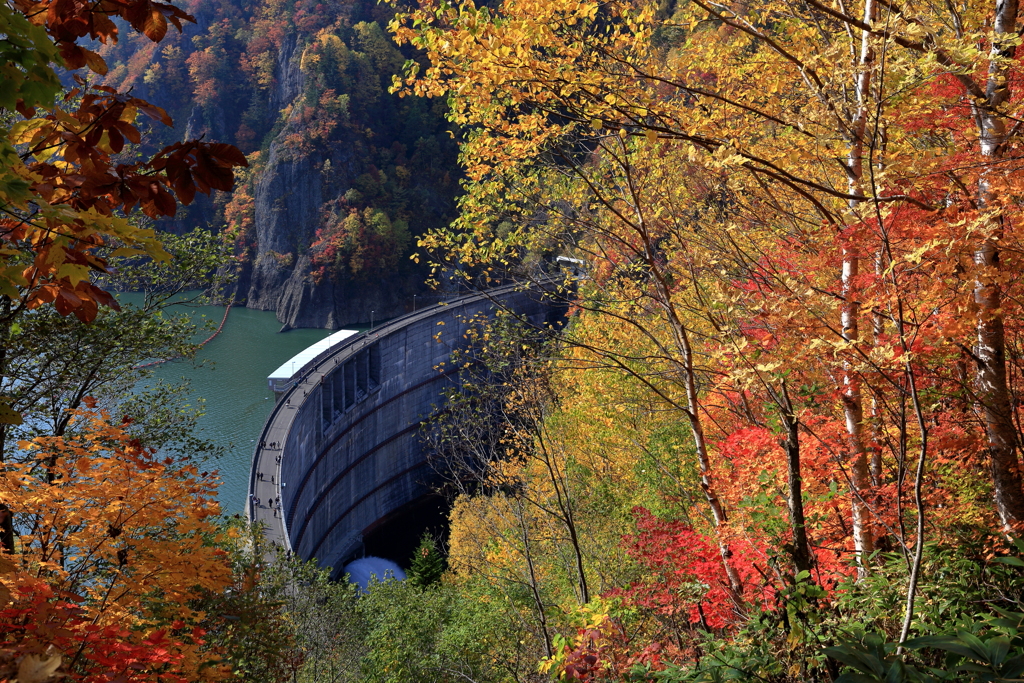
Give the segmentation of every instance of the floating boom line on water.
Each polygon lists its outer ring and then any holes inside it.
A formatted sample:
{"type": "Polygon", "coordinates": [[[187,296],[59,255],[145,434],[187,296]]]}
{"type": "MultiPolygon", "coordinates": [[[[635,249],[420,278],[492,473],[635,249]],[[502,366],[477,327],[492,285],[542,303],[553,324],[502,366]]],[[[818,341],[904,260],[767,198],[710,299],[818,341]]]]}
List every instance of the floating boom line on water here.
{"type": "MultiPolygon", "coordinates": [[[[233,304],[227,304],[221,321],[217,329],[206,339],[198,345],[200,349],[219,335],[223,329],[228,319],[228,315],[233,304]]],[[[181,356],[175,356],[167,358],[161,359],[138,365],[133,369],[141,369],[154,366],[175,360],[181,356]]]]}

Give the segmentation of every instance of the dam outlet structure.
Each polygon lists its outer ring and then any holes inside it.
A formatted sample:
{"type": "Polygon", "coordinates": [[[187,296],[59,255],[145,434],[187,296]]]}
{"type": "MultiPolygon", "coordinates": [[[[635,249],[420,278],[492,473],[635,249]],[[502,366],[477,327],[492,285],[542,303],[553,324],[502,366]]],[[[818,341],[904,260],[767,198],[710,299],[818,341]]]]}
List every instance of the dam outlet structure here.
{"type": "Polygon", "coordinates": [[[453,351],[466,345],[467,331],[502,308],[535,326],[559,323],[566,309],[549,303],[540,289],[512,285],[458,298],[399,317],[366,332],[340,331],[301,353],[268,378],[277,400],[257,441],[251,467],[246,512],[251,522],[262,522],[267,540],[307,560],[314,559],[337,577],[345,563],[370,552],[405,564],[419,535],[434,522],[444,523],[446,508],[434,491],[440,479],[430,466],[422,432],[426,424],[444,408],[444,390],[457,385],[459,368],[450,361],[453,351]]]}

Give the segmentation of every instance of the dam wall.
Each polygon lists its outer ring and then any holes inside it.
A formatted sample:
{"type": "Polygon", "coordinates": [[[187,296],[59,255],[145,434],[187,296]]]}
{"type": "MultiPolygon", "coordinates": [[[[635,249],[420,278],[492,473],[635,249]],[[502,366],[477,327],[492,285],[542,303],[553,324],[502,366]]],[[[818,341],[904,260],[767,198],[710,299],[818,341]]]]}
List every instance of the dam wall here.
{"type": "Polygon", "coordinates": [[[279,498],[281,510],[258,510],[250,499],[250,518],[264,520],[271,537],[279,536],[286,547],[305,559],[316,558],[321,565],[339,568],[361,552],[365,534],[430,493],[436,482],[420,432],[423,424],[444,408],[442,392],[456,383],[458,371],[449,361],[453,350],[465,345],[467,330],[501,306],[536,324],[555,321],[562,314],[545,302],[539,292],[508,287],[458,299],[398,318],[373,330],[354,337],[304,368],[288,391],[282,395],[263,431],[254,461],[251,490],[264,500],[279,498]],[[273,487],[277,496],[266,495],[265,481],[257,481],[256,472],[276,471],[273,487]]]}

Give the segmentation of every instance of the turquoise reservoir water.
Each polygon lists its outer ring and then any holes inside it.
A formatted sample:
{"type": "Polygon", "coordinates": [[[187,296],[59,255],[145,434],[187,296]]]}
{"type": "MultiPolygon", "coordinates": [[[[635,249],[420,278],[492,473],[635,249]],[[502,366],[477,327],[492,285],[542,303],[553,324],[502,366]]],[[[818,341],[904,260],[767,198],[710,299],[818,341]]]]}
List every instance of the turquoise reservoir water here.
{"type": "MultiPolygon", "coordinates": [[[[191,381],[193,394],[206,400],[206,415],[201,419],[202,437],[226,448],[224,457],[208,461],[208,466],[219,470],[222,481],[219,497],[224,514],[241,513],[247,491],[248,477],[254,442],[273,406],[274,398],[267,384],[267,376],[293,355],[330,334],[329,330],[305,329],[279,333],[280,325],[273,312],[256,311],[237,306],[232,308],[223,331],[200,351],[195,365],[190,362],[169,362],[155,367],[155,377],[170,382],[185,378],[191,381]]],[[[207,306],[193,309],[196,316],[203,316],[219,324],[224,312],[224,307],[207,306]]],[[[132,300],[129,294],[122,300],[132,300]]],[[[206,331],[200,338],[210,335],[206,331]]]]}

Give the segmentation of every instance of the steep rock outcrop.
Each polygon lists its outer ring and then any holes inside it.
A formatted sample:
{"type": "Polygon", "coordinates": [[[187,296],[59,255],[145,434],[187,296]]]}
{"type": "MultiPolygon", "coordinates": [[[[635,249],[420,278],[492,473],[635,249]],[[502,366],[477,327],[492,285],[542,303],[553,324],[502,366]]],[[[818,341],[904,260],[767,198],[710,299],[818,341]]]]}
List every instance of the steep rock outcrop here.
{"type": "Polygon", "coordinates": [[[299,257],[312,241],[320,221],[320,209],[324,202],[319,168],[322,161],[314,156],[295,158],[282,154],[278,142],[271,146],[269,157],[263,173],[256,186],[255,207],[256,248],[251,267],[251,281],[246,296],[246,305],[261,310],[277,310],[284,285],[304,260],[299,257]]]}
{"type": "MultiPolygon", "coordinates": [[[[324,277],[318,283],[311,275],[313,268],[308,252],[324,219],[322,206],[350,187],[357,173],[352,156],[344,143],[310,153],[297,153],[287,142],[288,135],[296,131],[296,123],[290,120],[269,147],[266,163],[255,187],[255,247],[239,278],[236,300],[251,308],[275,311],[284,329],[311,327],[338,329],[343,326],[394,317],[405,311],[414,294],[424,292],[424,273],[410,264],[401,264],[386,278],[335,281],[324,277]]],[[[303,75],[299,65],[300,51],[293,35],[283,44],[277,65],[278,75],[271,97],[271,107],[282,109],[302,95],[303,75]]]]}
{"type": "Polygon", "coordinates": [[[275,83],[275,87],[270,90],[269,109],[273,117],[291,103],[301,94],[304,83],[304,76],[300,67],[301,52],[297,52],[298,46],[298,35],[293,33],[284,37],[277,56],[275,83]]]}
{"type": "Polygon", "coordinates": [[[308,274],[313,267],[306,255],[298,259],[292,273],[281,290],[277,308],[278,319],[284,323],[283,329],[310,327],[337,329],[343,326],[384,320],[405,313],[413,295],[423,290],[422,273],[406,268],[399,268],[386,279],[368,280],[343,280],[336,282],[327,278],[316,284],[308,274]]]}

